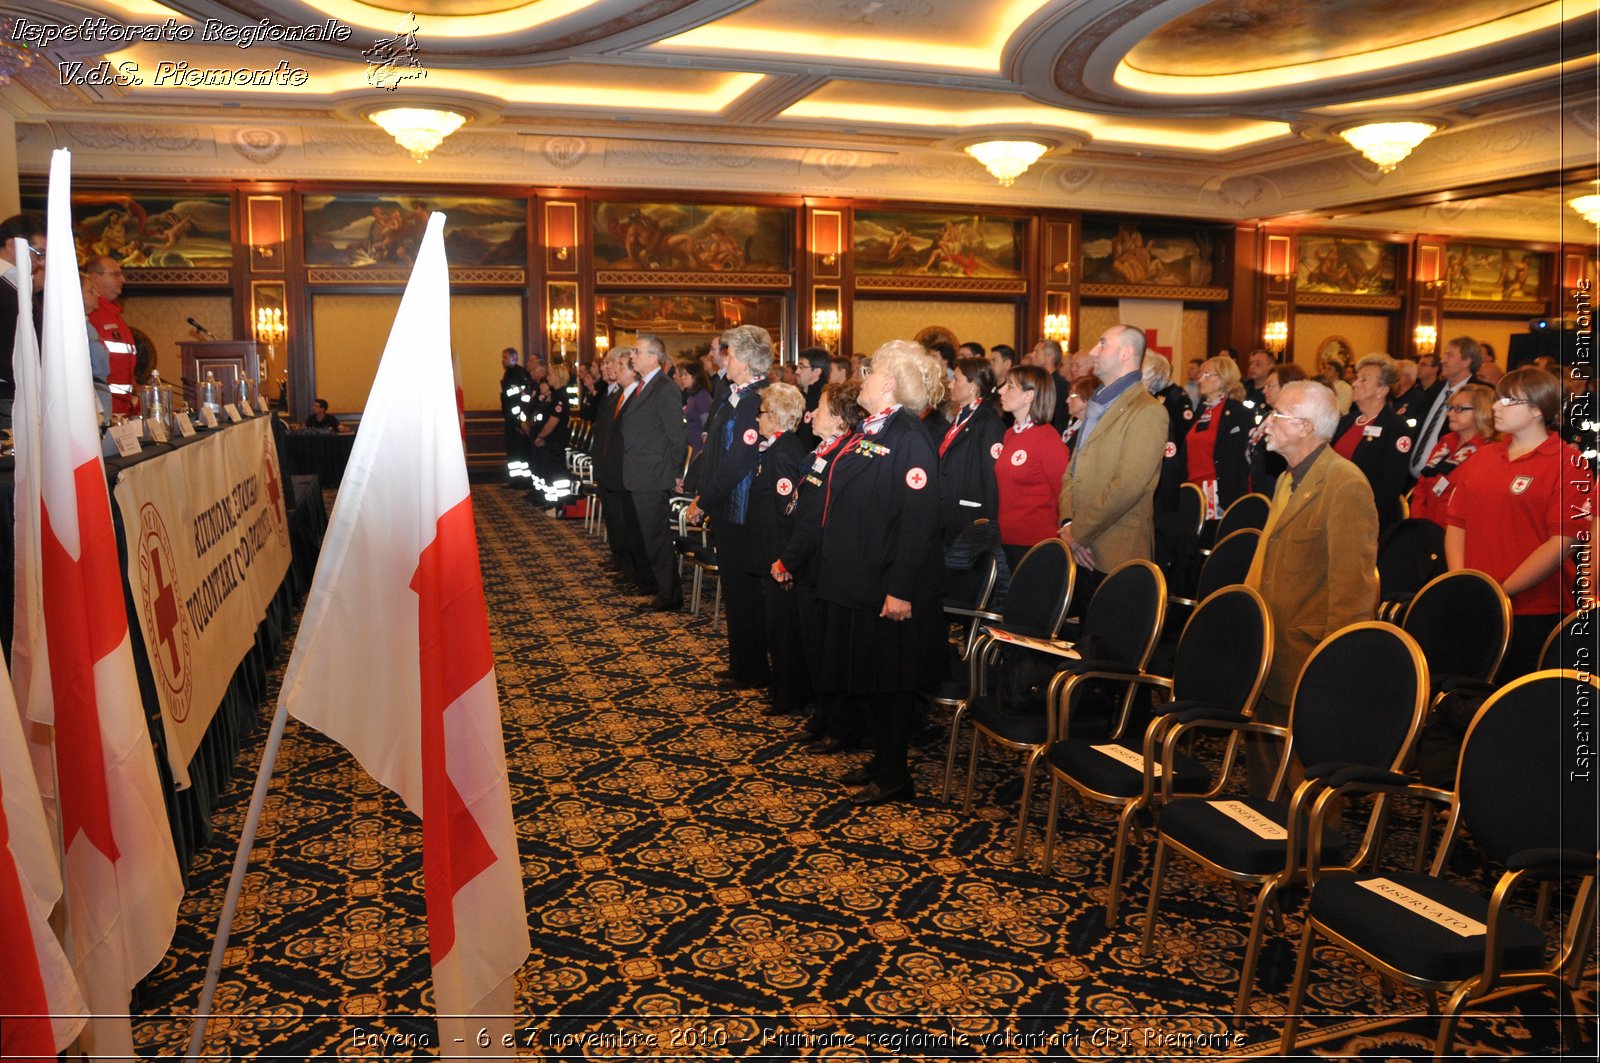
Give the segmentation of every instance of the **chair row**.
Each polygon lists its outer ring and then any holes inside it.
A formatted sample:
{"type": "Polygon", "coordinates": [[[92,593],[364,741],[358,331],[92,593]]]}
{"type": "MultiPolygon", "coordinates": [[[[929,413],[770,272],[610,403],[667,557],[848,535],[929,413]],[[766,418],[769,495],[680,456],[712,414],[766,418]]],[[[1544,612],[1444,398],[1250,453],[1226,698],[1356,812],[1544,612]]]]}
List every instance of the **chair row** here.
{"type": "MultiPolygon", "coordinates": [[[[1244,1015],[1268,916],[1280,919],[1283,890],[1311,884],[1319,874],[1357,875],[1381,853],[1391,798],[1399,792],[1443,802],[1451,811],[1427,889],[1440,888],[1444,854],[1471,819],[1445,791],[1422,786],[1409,772],[1428,712],[1447,692],[1490,683],[1509,639],[1510,607],[1499,587],[1480,572],[1456,572],[1432,581],[1409,605],[1400,627],[1377,621],[1353,625],[1324,641],[1302,669],[1287,722],[1256,720],[1253,709],[1271,660],[1272,622],[1259,593],[1239,584],[1211,590],[1193,609],[1173,650],[1170,677],[1147,670],[1167,601],[1160,571],[1147,562],[1131,562],[1107,576],[1091,601],[1074,642],[1058,639],[1077,576],[1070,555],[1059,544],[1044,543],[1023,558],[1006,605],[969,643],[966,683],[954,682],[934,700],[954,708],[942,793],[948,801],[963,722],[973,724],[963,808],[971,810],[978,750],[986,744],[1024,756],[1023,787],[1015,845],[1018,861],[1023,857],[1034,773],[1043,764],[1052,779],[1042,867],[1050,873],[1062,789],[1120,810],[1105,903],[1107,926],[1116,924],[1129,837],[1146,818],[1157,826],[1150,894],[1141,947],[1146,956],[1154,946],[1166,866],[1173,853],[1256,895],[1235,1007],[1244,1015]],[[1265,798],[1234,797],[1226,789],[1245,741],[1281,743],[1270,790],[1265,798]],[[1330,798],[1364,786],[1374,795],[1356,844],[1327,823],[1330,798]],[[1095,683],[1112,707],[1091,738],[1076,726],[1095,683]],[[1147,724],[1136,725],[1134,693],[1142,688],[1166,692],[1147,724]],[[1192,740],[1207,732],[1221,740],[1202,745],[1192,740]]],[[[1593,919],[1592,877],[1597,849],[1592,816],[1554,872],[1545,856],[1513,871],[1518,879],[1556,874],[1583,879],[1567,937],[1593,919]],[[1588,852],[1587,863],[1575,864],[1572,852],[1588,852]]],[[[1445,1050],[1462,1005],[1509,981],[1554,983],[1548,964],[1487,965],[1469,983],[1454,984],[1440,1049],[1445,1050]]],[[[1577,697],[1577,673],[1541,672],[1547,697],[1541,733],[1547,738],[1561,732],[1560,700],[1577,697]]],[[[1566,986],[1575,971],[1570,943],[1553,961],[1566,986]]],[[[1494,926],[1518,926],[1509,912],[1488,924],[1489,959],[1498,954],[1494,926]]],[[[1425,990],[1429,987],[1391,963],[1385,973],[1425,990]]],[[[1481,713],[1527,684],[1520,681],[1491,696],[1481,713]]],[[[1432,911],[1414,882],[1405,902],[1432,911]]],[[[1307,959],[1304,954],[1291,1013],[1298,1008],[1307,959]]],[[[1325,922],[1314,931],[1347,945],[1325,922]]],[[[1475,732],[1469,730],[1460,761],[1466,765],[1475,732]]]]}

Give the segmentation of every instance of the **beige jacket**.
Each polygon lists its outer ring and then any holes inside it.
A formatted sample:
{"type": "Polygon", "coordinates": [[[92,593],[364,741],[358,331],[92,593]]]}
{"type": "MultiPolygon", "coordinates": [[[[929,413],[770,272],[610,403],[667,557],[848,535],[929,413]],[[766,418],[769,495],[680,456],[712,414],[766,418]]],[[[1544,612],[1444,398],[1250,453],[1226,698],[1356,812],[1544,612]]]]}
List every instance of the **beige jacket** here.
{"type": "Polygon", "coordinates": [[[1170,424],[1164,405],[1137,382],[1111,403],[1087,439],[1078,444],[1060,492],[1059,519],[1073,521],[1073,539],[1093,550],[1097,572],[1109,572],[1130,559],[1151,559],[1154,551],[1154,493],[1159,477],[1170,424]]]}
{"type": "Polygon", "coordinates": [[[1271,511],[1246,581],[1262,593],[1274,624],[1274,657],[1262,695],[1288,705],[1303,665],[1317,645],[1329,635],[1350,624],[1373,619],[1378,596],[1376,561],[1378,522],[1373,493],[1364,473],[1326,445],[1307,471],[1299,487],[1290,491],[1291,476],[1280,476],[1271,511]]]}

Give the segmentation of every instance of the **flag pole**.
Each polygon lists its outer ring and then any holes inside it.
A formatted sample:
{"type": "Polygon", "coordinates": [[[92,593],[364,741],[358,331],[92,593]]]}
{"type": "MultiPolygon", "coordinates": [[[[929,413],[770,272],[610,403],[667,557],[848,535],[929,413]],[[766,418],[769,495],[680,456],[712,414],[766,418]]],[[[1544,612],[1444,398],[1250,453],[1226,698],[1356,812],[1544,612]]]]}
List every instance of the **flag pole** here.
{"type": "Polygon", "coordinates": [[[274,715],[243,826],[224,901],[218,920],[217,929],[192,1029],[185,1060],[192,1061],[198,1059],[211,1016],[211,1009],[223,958],[228,945],[231,926],[242,890],[243,881],[286,723],[287,711],[285,703],[280,699],[274,715]]]}

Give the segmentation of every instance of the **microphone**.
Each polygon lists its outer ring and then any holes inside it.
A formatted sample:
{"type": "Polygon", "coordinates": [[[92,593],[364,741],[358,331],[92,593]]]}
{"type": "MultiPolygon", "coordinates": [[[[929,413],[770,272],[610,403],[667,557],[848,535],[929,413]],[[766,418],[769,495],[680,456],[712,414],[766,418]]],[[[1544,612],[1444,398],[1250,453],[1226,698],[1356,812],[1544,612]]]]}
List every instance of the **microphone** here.
{"type": "Polygon", "coordinates": [[[187,317],[186,322],[194,328],[197,333],[209,339],[216,339],[204,326],[199,323],[192,317],[187,317]]]}

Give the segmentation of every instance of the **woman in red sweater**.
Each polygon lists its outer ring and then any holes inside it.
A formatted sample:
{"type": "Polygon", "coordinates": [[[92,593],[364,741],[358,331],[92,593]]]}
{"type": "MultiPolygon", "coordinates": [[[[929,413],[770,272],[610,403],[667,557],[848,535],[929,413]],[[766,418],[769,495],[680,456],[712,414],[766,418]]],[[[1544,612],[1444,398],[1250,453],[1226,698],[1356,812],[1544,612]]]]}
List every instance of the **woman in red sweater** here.
{"type": "Polygon", "coordinates": [[[1006,431],[995,467],[999,501],[998,518],[1001,539],[1008,563],[1013,569],[1030,547],[1057,534],[1059,500],[1069,452],[1050,422],[1055,408],[1054,375],[1036,366],[1019,366],[1011,369],[999,392],[1000,407],[1014,418],[1013,427],[1006,431]]]}

